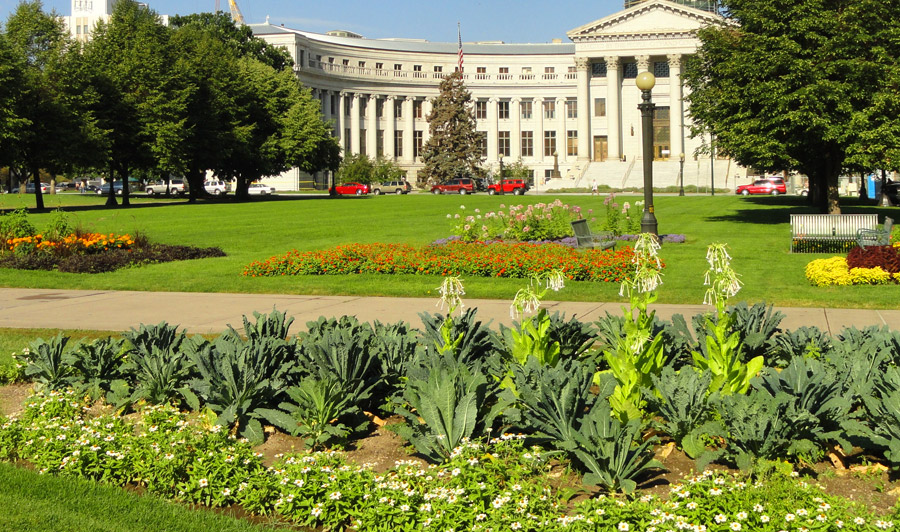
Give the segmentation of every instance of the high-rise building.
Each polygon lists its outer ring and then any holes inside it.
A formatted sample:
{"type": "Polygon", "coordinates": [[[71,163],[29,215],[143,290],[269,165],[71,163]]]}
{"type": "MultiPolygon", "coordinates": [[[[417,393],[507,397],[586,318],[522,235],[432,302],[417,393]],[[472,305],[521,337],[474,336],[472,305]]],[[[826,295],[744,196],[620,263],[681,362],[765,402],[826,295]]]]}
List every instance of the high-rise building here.
{"type": "MultiPolygon", "coordinates": [[[[677,4],[714,13],[718,13],[718,0],[667,0],[677,4]]],[[[629,8],[639,4],[648,0],[625,0],[624,7],[629,8]]]]}

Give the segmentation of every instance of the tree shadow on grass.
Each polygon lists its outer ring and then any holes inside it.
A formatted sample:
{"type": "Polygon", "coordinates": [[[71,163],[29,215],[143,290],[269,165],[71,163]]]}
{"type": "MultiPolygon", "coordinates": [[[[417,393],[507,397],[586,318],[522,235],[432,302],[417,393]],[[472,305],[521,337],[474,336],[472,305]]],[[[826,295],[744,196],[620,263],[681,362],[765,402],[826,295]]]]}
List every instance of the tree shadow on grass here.
{"type": "MultiPolygon", "coordinates": [[[[743,198],[740,200],[754,206],[751,208],[739,209],[731,213],[707,217],[706,221],[717,222],[727,222],[764,225],[777,225],[790,223],[790,214],[822,214],[821,209],[809,203],[805,197],[791,196],[759,196],[743,198]]],[[[896,207],[882,207],[874,203],[875,200],[861,200],[857,198],[842,198],[840,202],[842,214],[877,214],[881,221],[887,216],[897,219],[900,213],[896,207]]]]}

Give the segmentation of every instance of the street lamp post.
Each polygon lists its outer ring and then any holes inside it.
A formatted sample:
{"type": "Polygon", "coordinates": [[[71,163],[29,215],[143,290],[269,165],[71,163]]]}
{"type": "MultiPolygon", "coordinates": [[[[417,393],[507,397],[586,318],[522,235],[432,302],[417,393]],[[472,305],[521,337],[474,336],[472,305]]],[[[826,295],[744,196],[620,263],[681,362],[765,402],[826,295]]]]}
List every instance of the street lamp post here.
{"type": "Polygon", "coordinates": [[[502,195],[504,194],[504,190],[503,186],[504,182],[503,167],[503,156],[501,153],[499,156],[499,172],[500,176],[499,187],[499,194],[502,195]]]}
{"type": "Polygon", "coordinates": [[[711,159],[710,161],[711,167],[710,166],[711,189],[711,195],[714,196],[715,195],[714,176],[715,152],[714,136],[712,132],[710,134],[710,155],[711,159]]]}
{"type": "Polygon", "coordinates": [[[679,156],[680,165],[679,176],[679,196],[685,196],[683,181],[684,174],[683,174],[685,159],[685,155],[682,151],[679,156]]]}
{"type": "Polygon", "coordinates": [[[656,106],[651,101],[651,92],[655,84],[655,76],[649,72],[643,72],[636,77],[636,87],[641,90],[642,103],[637,106],[641,112],[642,124],[643,163],[644,183],[644,207],[641,222],[641,232],[650,233],[658,237],[658,226],[654,211],[653,198],[653,178],[652,174],[653,152],[653,112],[656,106]]]}

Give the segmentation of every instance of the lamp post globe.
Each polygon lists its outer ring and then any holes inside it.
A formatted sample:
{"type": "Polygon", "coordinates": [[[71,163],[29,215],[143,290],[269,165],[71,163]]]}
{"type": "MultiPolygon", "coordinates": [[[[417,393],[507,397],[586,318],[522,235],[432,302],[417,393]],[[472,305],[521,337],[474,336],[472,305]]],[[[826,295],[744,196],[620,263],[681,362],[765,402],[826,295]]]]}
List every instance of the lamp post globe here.
{"type": "Polygon", "coordinates": [[[651,100],[651,92],[655,84],[655,76],[649,72],[641,72],[635,80],[636,87],[641,90],[642,103],[638,105],[642,119],[642,140],[644,184],[644,207],[641,222],[641,232],[650,233],[658,238],[658,226],[653,203],[653,178],[652,174],[653,152],[653,114],[655,107],[651,100]]]}

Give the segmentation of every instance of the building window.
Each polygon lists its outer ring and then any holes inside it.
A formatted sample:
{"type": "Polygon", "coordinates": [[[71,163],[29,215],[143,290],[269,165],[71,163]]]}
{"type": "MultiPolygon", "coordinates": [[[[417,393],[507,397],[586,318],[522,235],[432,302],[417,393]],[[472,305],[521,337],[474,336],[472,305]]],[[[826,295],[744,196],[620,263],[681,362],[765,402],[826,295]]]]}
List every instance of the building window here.
{"type": "Polygon", "coordinates": [[[358,67],[361,68],[365,68],[366,64],[366,62],[364,61],[358,61],[358,67]]]}
{"type": "Polygon", "coordinates": [[[433,67],[434,74],[435,73],[442,73],[442,66],[437,65],[433,67]]]}
{"type": "Polygon", "coordinates": [[[330,97],[330,112],[333,116],[334,115],[336,114],[339,106],[339,99],[337,95],[332,94],[330,97]]]}
{"type": "Polygon", "coordinates": [[[399,119],[402,118],[403,114],[403,106],[404,100],[400,99],[402,100],[394,100],[394,114],[395,118],[399,119]]]}
{"type": "Polygon", "coordinates": [[[482,131],[478,131],[478,138],[477,145],[480,151],[481,157],[485,158],[488,156],[487,143],[487,133],[482,131]]]}
{"type": "Polygon", "coordinates": [[[359,104],[360,111],[360,115],[364,117],[367,113],[368,105],[368,97],[362,97],[362,95],[359,99],[360,105],[359,104]]]}
{"type": "Polygon", "coordinates": [[[544,119],[555,119],[555,100],[543,101],[543,115],[544,119]]]}
{"type": "Polygon", "coordinates": [[[394,64],[394,69],[395,71],[399,71],[402,70],[402,64],[394,64]]]}
{"type": "MultiPolygon", "coordinates": [[[[334,57],[329,57],[328,59],[328,63],[331,64],[335,63],[334,62],[334,57]]],[[[318,56],[317,54],[317,61],[321,61],[321,56],[318,56]]]]}
{"type": "Polygon", "coordinates": [[[546,169],[544,170],[544,174],[545,182],[553,177],[552,176],[552,169],[546,169]]]}
{"type": "Polygon", "coordinates": [[[384,63],[379,62],[377,63],[376,64],[376,69],[379,70],[383,70],[384,63]]]}
{"type": "Polygon", "coordinates": [[[415,72],[422,72],[422,65],[414,65],[413,70],[415,72]]]}
{"type": "Polygon", "coordinates": [[[653,72],[655,77],[660,78],[666,78],[670,77],[670,71],[669,64],[666,60],[661,62],[653,62],[653,72]]]}
{"type": "Polygon", "coordinates": [[[385,100],[379,98],[375,100],[376,118],[381,119],[384,115],[384,106],[385,100]]]}
{"type": "Polygon", "coordinates": [[[510,139],[511,139],[509,131],[498,131],[498,151],[499,155],[506,157],[510,157],[510,139]]]}
{"type": "Polygon", "coordinates": [[[347,95],[344,99],[344,115],[350,115],[351,113],[351,96],[347,95]]]}
{"type": "Polygon", "coordinates": [[[509,72],[509,67],[499,67],[499,68],[498,72],[501,74],[508,74],[509,72]]]}
{"type": "Polygon", "coordinates": [[[533,157],[534,153],[533,144],[533,131],[521,131],[521,157],[533,157]]]}
{"type": "Polygon", "coordinates": [[[476,73],[481,74],[486,74],[486,67],[477,67],[476,69],[476,73]]]}
{"type": "Polygon", "coordinates": [[[479,100],[475,102],[475,118],[478,120],[482,120],[487,119],[487,101],[483,100],[479,100]]]}
{"type": "Polygon", "coordinates": [[[556,131],[544,131],[544,157],[552,157],[554,152],[556,152],[556,131]]]}
{"type": "Polygon", "coordinates": [[[657,106],[654,110],[653,119],[653,147],[655,159],[667,159],[671,157],[670,148],[670,108],[657,106]]]}
{"type": "Polygon", "coordinates": [[[351,142],[351,129],[349,128],[345,128],[344,131],[344,135],[345,149],[348,153],[350,152],[351,142]]]}
{"type": "Polygon", "coordinates": [[[567,118],[572,119],[577,118],[577,100],[567,99],[566,102],[566,108],[567,118]]]}
{"type": "Polygon", "coordinates": [[[421,119],[423,112],[423,100],[413,100],[413,112],[414,118],[421,119]]]}
{"type": "Polygon", "coordinates": [[[571,74],[577,73],[577,69],[576,66],[568,66],[567,72],[571,74]]]}
{"type": "Polygon", "coordinates": [[[594,98],[594,117],[606,117],[606,98],[594,98]]]}
{"type": "Polygon", "coordinates": [[[544,73],[547,74],[551,74],[555,73],[555,67],[549,66],[544,68],[544,73]]]}
{"type": "Polygon", "coordinates": [[[359,139],[360,153],[363,154],[367,154],[367,130],[363,128],[360,131],[360,141],[359,139]]]}
{"type": "Polygon", "coordinates": [[[567,155],[572,156],[578,156],[578,151],[577,130],[567,130],[567,155]]]}
{"type": "Polygon", "coordinates": [[[521,119],[531,119],[533,112],[532,101],[522,101],[520,104],[521,119]]]}
{"type": "Polygon", "coordinates": [[[413,149],[414,147],[413,156],[416,157],[420,157],[421,155],[423,143],[423,131],[413,131],[414,140],[414,144],[413,149]]]}
{"type": "Polygon", "coordinates": [[[591,73],[592,77],[602,78],[607,76],[607,62],[596,62],[591,64],[591,73]]]}
{"type": "Polygon", "coordinates": [[[623,68],[623,79],[633,79],[637,77],[638,73],[638,67],[636,62],[627,62],[629,63],[624,63],[623,68]]]}
{"type": "Polygon", "coordinates": [[[394,153],[395,157],[403,157],[403,131],[394,131],[394,153]]]}
{"type": "Polygon", "coordinates": [[[349,66],[349,59],[343,59],[342,61],[342,65],[345,66],[349,66]]]}
{"type": "Polygon", "coordinates": [[[498,119],[510,119],[510,101],[499,101],[498,104],[498,119]]]}
{"type": "Polygon", "coordinates": [[[522,67],[521,72],[523,74],[532,74],[532,67],[522,67]]]}
{"type": "Polygon", "coordinates": [[[376,157],[380,157],[384,155],[384,130],[377,130],[376,133],[376,157]]]}

